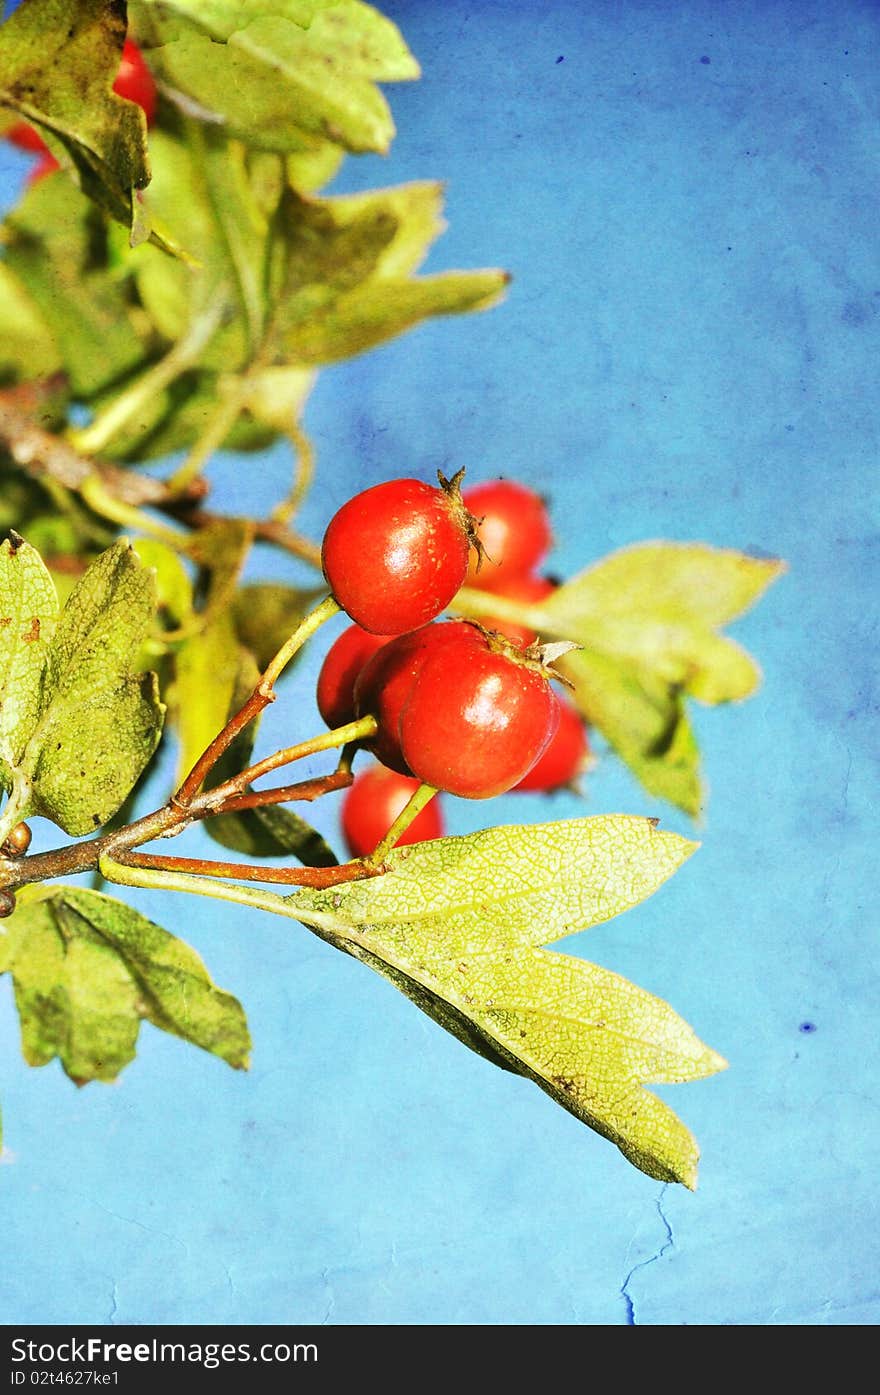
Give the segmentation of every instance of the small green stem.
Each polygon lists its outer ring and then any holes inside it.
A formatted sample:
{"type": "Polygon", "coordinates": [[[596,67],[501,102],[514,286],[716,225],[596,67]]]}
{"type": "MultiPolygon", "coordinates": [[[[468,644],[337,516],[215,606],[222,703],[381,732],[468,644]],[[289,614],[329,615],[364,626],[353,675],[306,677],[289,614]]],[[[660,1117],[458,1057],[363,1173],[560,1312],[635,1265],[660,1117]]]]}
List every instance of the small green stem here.
{"type": "Polygon", "coordinates": [[[229,389],[221,398],[201,434],[191,448],[185,460],[168,481],[169,494],[173,497],[185,491],[199,475],[215,450],[220,448],[240,415],[243,403],[243,395],[239,387],[229,389]]]}
{"type": "Polygon", "coordinates": [[[314,610],[307,615],[272,660],[262,675],[262,686],[273,686],[283,670],[306,641],[328,620],[340,612],[341,608],[333,596],[329,594],[314,610]]]}
{"type": "Polygon", "coordinates": [[[102,517],[124,528],[139,532],[163,542],[177,551],[184,550],[186,542],[185,535],[158,522],[143,510],[133,505],[123,503],[111,494],[100,475],[95,473],[82,482],[79,492],[82,498],[91,509],[102,517]]]}
{"type": "Polygon", "coordinates": [[[149,868],[134,868],[103,854],[99,861],[99,870],[107,882],[147,889],[176,891],[244,904],[292,917],[284,896],[256,888],[243,886],[185,873],[169,871],[153,866],[149,868]]]}
{"type": "Polygon", "coordinates": [[[377,730],[377,720],[370,714],[337,728],[327,731],[289,748],[285,748],[258,762],[224,784],[211,789],[208,793],[211,800],[233,794],[261,777],[285,765],[293,763],[308,756],[369,739],[377,730]]]}
{"type": "Polygon", "coordinates": [[[210,744],[172,797],[172,803],[180,809],[187,809],[210,771],[238,734],[274,700],[273,685],[286,665],[314,632],[327,620],[340,611],[340,607],[332,596],[328,596],[311,612],[307,615],[271,661],[250,697],[210,744]]]}
{"type": "Polygon", "coordinates": [[[384,837],[367,860],[367,865],[379,868],[397,841],[437,793],[437,788],[423,783],[413,794],[384,837]]]}
{"type": "Polygon", "coordinates": [[[195,317],[185,334],[165,355],[119,396],[87,426],[70,432],[70,439],[80,454],[93,455],[101,453],[115,436],[141,411],[148,407],[154,398],[186,371],[198,362],[205,348],[219,327],[224,315],[224,303],[218,300],[209,305],[201,314],[195,317]]]}
{"type": "Polygon", "coordinates": [[[296,461],[294,480],[289,496],[272,511],[271,518],[277,523],[286,525],[295,514],[303,501],[313,481],[315,465],[315,452],[312,443],[297,422],[293,422],[288,428],[286,433],[294,449],[296,461]]]}
{"type": "Polygon", "coordinates": [[[540,606],[532,606],[478,588],[464,587],[456,594],[449,606],[449,610],[466,618],[479,620],[495,618],[539,630],[548,628],[549,616],[545,616],[540,606]]]}
{"type": "Polygon", "coordinates": [[[99,859],[98,870],[106,881],[145,889],[179,891],[252,906],[295,918],[282,895],[215,879],[210,872],[206,875],[180,869],[186,867],[215,869],[214,876],[235,875],[321,889],[346,882],[371,878],[377,871],[366,863],[352,862],[336,867],[275,869],[238,864],[224,864],[185,859],[164,858],[160,855],[131,854],[131,860],[120,861],[105,853],[99,859]]]}

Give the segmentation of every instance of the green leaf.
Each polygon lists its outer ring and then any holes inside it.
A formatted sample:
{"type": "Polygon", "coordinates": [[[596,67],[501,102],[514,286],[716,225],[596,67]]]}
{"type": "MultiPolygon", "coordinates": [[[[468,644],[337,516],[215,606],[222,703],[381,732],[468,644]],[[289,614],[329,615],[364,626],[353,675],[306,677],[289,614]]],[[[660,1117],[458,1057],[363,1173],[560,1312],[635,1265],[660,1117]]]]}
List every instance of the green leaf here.
{"type": "Polygon", "coordinates": [[[520,606],[471,589],[462,592],[455,609],[478,618],[498,614],[534,628],[545,639],[569,640],[580,648],[563,656],[554,666],[572,683],[576,703],[587,721],[601,732],[651,793],[669,800],[693,816],[699,812],[703,798],[696,742],[687,718],[684,699],[689,696],[711,704],[747,699],[761,682],[757,664],[741,647],[717,630],[748,608],[785,569],[785,564],[698,544],[654,542],[623,549],[564,583],[537,605],[520,606]]]}
{"type": "MultiPolygon", "coordinates": [[[[232,603],[233,620],[239,641],[254,657],[258,670],[262,672],[308,612],[326,592],[326,587],[305,590],[281,583],[260,582],[242,586],[236,591],[232,603]]],[[[298,653],[282,674],[282,678],[295,668],[298,653]]]]}
{"type": "MultiPolygon", "coordinates": [[[[163,392],[157,394],[129,428],[123,428],[112,439],[112,459],[118,463],[127,462],[137,464],[188,449],[198,440],[218,407],[218,402],[230,389],[237,392],[240,380],[212,370],[195,370],[184,374],[163,392]]],[[[242,451],[263,450],[276,439],[278,428],[259,416],[258,405],[250,412],[250,403],[244,402],[246,410],[230,430],[222,444],[223,449],[242,451]]],[[[97,415],[117,395],[111,391],[97,396],[92,401],[97,415]]]]}
{"type": "Polygon", "coordinates": [[[633,1164],[652,1177],[696,1186],[698,1148],[687,1128],[663,1102],[642,1087],[648,1082],[679,1082],[708,1076],[726,1065],[666,1003],[599,966],[541,948],[573,931],[602,922],[647,898],[690,856],[696,845],[674,834],[658,831],[653,820],[615,815],[530,827],[507,827],[400,849],[389,857],[389,872],[378,878],[339,885],[326,892],[301,891],[286,899],[290,913],[335,945],[376,969],[454,1035],[489,1059],[534,1081],[565,1109],[616,1144],[633,1164]]]}
{"type": "Polygon", "coordinates": [[[59,352],[52,335],[38,307],[25,287],[4,260],[0,262],[0,382],[16,381],[49,376],[61,367],[59,352]]]}
{"type": "MultiPolygon", "coordinates": [[[[323,837],[293,810],[278,804],[216,816],[206,821],[204,826],[209,835],[221,845],[252,857],[294,856],[306,866],[336,866],[337,858],[323,837]]],[[[215,766],[206,784],[210,789],[237,775],[250,764],[259,722],[255,719],[239,734],[215,766]]],[[[250,652],[242,652],[236,683],[229,706],[229,716],[237,711],[255,688],[261,671],[250,652]]]]}
{"type": "Polygon", "coordinates": [[[13,773],[20,763],[27,743],[39,720],[42,705],[44,672],[48,650],[57,621],[58,599],[53,581],[38,552],[16,535],[0,544],[0,780],[8,788],[12,785],[13,773]]]}
{"type": "Polygon", "coordinates": [[[170,701],[179,742],[178,779],[182,780],[226,723],[238,672],[241,651],[230,615],[222,610],[206,626],[180,646],[175,657],[175,673],[170,701]]]}
{"type": "Polygon", "coordinates": [[[166,544],[152,538],[137,538],[133,544],[134,550],[142,563],[154,572],[158,608],[167,619],[170,628],[180,627],[191,618],[193,607],[193,588],[191,580],[178,553],[166,544]]]}
{"type": "Polygon", "coordinates": [[[377,280],[340,299],[326,314],[303,323],[290,331],[285,338],[286,351],[299,362],[316,366],[341,360],[369,350],[434,316],[456,314],[487,309],[497,304],[510,281],[507,273],[494,270],[444,273],[411,281],[377,280]]]}
{"type": "Polygon", "coordinates": [[[188,543],[188,554],[201,570],[201,589],[205,593],[203,615],[208,618],[225,611],[232,605],[239,577],[253,543],[255,526],[252,520],[232,517],[215,518],[195,532],[188,543]]]}
{"type": "Polygon", "coordinates": [[[84,192],[114,218],[132,229],[141,217],[135,193],[150,181],[146,123],[142,108],[112,92],[126,34],[125,6],[100,0],[25,0],[0,28],[0,105],[10,108],[40,131],[51,151],[71,168],[84,192]]]}
{"type": "Polygon", "coordinates": [[[117,387],[127,376],[146,367],[155,348],[150,344],[149,329],[137,319],[127,279],[109,272],[107,230],[101,216],[66,179],[54,175],[33,185],[5,223],[5,257],[11,274],[25,287],[56,347],[74,395],[89,400],[103,388],[117,387]]]}
{"type": "Polygon", "coordinates": [[[703,795],[699,769],[699,752],[681,693],[661,680],[635,671],[619,660],[588,649],[568,654],[556,666],[572,684],[572,698],[591,725],[599,729],[650,794],[667,800],[695,818],[701,810],[703,795]]]}
{"type": "Polygon", "coordinates": [[[232,0],[228,3],[194,0],[133,0],[129,7],[138,38],[167,89],[239,138],[259,148],[281,152],[308,149],[331,142],[352,151],[387,151],[395,131],[387,102],[375,83],[416,78],[420,71],[396,27],[372,7],[357,0],[253,0],[232,0]]]}
{"type": "Polygon", "coordinates": [[[0,929],[0,973],[11,972],[21,1024],[23,1053],[29,1065],[42,1066],[57,1056],[67,1074],[80,1085],[90,1080],[112,1081],[134,1056],[141,1019],[219,1056],[235,1068],[247,1068],[251,1041],[241,1003],[213,985],[199,956],[190,947],[121,902],[97,892],[61,886],[23,902],[0,929]]]}
{"type": "Polygon", "coordinates": [[[89,833],[107,822],[133,787],[159,741],[164,710],[158,698],[155,674],[132,671],[155,611],[155,589],[152,573],[142,566],[128,543],[122,539],[98,557],[74,588],[62,612],[46,656],[40,717],[21,757],[20,774],[30,788],[29,811],[49,818],[75,837],[89,833]]]}
{"type": "Polygon", "coordinates": [[[155,175],[149,194],[150,210],[180,245],[185,245],[197,264],[193,266],[165,256],[155,248],[141,248],[134,268],[142,301],[163,336],[171,342],[181,338],[191,321],[209,305],[219,301],[229,309],[227,323],[212,339],[200,359],[200,368],[231,373],[243,369],[261,339],[265,307],[263,282],[267,219],[249,184],[243,147],[232,144],[220,134],[188,121],[178,135],[157,130],[150,136],[155,175]]]}
{"type": "Polygon", "coordinates": [[[276,246],[272,264],[271,297],[274,309],[271,331],[289,362],[314,367],[361,353],[433,316],[487,308],[498,301],[510,278],[502,271],[450,272],[415,280],[408,278],[441,228],[439,190],[433,185],[415,185],[342,199],[304,199],[289,190],[283,199],[273,228],[276,246]]]}

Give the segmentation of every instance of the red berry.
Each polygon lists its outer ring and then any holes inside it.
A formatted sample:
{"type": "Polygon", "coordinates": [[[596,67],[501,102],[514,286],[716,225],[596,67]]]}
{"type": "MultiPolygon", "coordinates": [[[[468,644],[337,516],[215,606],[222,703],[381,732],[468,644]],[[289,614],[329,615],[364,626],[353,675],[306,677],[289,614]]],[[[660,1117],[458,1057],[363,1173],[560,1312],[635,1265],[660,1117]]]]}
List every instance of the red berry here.
{"type": "Polygon", "coordinates": [[[390,640],[391,636],[372,634],[355,625],[351,625],[338,636],[326,655],[317,680],[316,697],[318,708],[323,720],[331,729],[351,722],[355,717],[354,685],[364,666],[376,651],[390,640]]]}
{"type": "MultiPolygon", "coordinates": [[[[491,594],[496,594],[510,600],[520,602],[524,605],[532,605],[544,599],[556,589],[555,584],[542,576],[530,575],[508,577],[503,583],[494,588],[491,594]]],[[[526,625],[496,617],[482,617],[481,622],[486,628],[498,631],[522,648],[526,648],[538,638],[536,632],[526,625]]],[[[475,584],[481,590],[479,577],[475,584]]]]}
{"type": "Polygon", "coordinates": [[[474,639],[463,636],[424,658],[400,714],[399,731],[401,753],[415,777],[426,783],[466,798],[488,798],[512,789],[527,773],[545,750],[558,725],[560,704],[549,683],[549,674],[540,664],[526,658],[503,638],[485,634],[470,626],[474,639]]]}
{"type": "Polygon", "coordinates": [[[482,589],[502,592],[509,577],[526,575],[537,567],[551,547],[553,540],[549,516],[543,499],[529,488],[512,480],[495,480],[476,485],[463,493],[463,501],[476,520],[478,538],[485,552],[478,570],[476,556],[470,560],[467,582],[482,589]]]}
{"type": "Polygon", "coordinates": [[[513,788],[518,791],[530,791],[550,792],[572,784],[585,767],[590,755],[589,743],[585,724],[580,715],[570,702],[560,700],[560,719],[556,732],[534,766],[513,788]]]}
{"type": "MultiPolygon", "coordinates": [[[[373,852],[421,783],[417,780],[376,765],[358,774],[345,795],[341,813],[342,830],[350,855],[354,857],[367,857],[373,852]]],[[[443,836],[444,828],[438,799],[434,798],[416,817],[399,839],[396,846],[415,843],[443,836]]]]}
{"type": "Polygon", "coordinates": [[[36,128],[26,121],[18,121],[5,132],[6,139],[19,148],[32,153],[48,153],[46,144],[36,128]]]}
{"type": "Polygon", "coordinates": [[[400,747],[399,727],[402,709],[428,655],[440,653],[460,642],[473,642],[480,634],[476,628],[462,621],[451,621],[426,626],[397,637],[378,650],[363,667],[353,686],[356,716],[372,714],[378,721],[378,732],[366,744],[383,764],[400,773],[410,775],[411,771],[400,747]]]}
{"type": "Polygon", "coordinates": [[[355,621],[371,633],[401,634],[426,624],[442,612],[464,582],[470,545],[470,524],[455,482],[448,488],[436,488],[414,479],[397,479],[373,487],[351,498],[332,518],[325,533],[322,551],[323,572],[338,603],[355,621]]]}
{"type": "Polygon", "coordinates": [[[147,126],[151,125],[155,116],[157,97],[155,82],[139,48],[130,38],[126,38],[123,48],[118,73],[112,88],[118,95],[139,105],[144,110],[147,126]]]}

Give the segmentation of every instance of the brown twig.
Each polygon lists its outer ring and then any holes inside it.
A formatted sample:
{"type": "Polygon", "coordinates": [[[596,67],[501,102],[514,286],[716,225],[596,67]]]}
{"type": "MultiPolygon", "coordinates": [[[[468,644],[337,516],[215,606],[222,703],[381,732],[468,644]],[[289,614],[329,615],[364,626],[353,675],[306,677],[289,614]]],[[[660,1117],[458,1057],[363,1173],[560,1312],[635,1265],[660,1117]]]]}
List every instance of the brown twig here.
{"type": "Polygon", "coordinates": [[[158,855],[146,853],[129,852],[121,856],[117,855],[116,860],[126,866],[222,878],[232,878],[236,880],[290,885],[323,889],[349,881],[368,878],[377,875],[382,869],[359,861],[330,867],[295,867],[283,868],[250,864],[158,855]]]}
{"type": "Polygon", "coordinates": [[[354,776],[350,770],[337,769],[333,774],[263,791],[251,791],[238,795],[234,795],[225,800],[220,807],[210,812],[217,814],[223,814],[295,801],[311,802],[327,793],[347,788],[353,783],[354,776]]]}

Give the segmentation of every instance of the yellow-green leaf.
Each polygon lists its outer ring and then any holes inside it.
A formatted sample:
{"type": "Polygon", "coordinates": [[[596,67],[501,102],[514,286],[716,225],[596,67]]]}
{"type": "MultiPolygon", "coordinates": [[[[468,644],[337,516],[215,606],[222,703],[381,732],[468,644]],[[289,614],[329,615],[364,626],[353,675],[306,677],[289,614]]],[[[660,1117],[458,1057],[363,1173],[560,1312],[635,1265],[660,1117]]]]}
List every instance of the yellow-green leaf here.
{"type": "Polygon", "coordinates": [[[37,305],[20,279],[15,275],[5,261],[0,261],[0,382],[47,377],[60,367],[59,351],[50,330],[37,305]]]}
{"type": "Polygon", "coordinates": [[[748,653],[718,629],[748,608],[785,569],[785,564],[698,544],[652,542],[623,549],[568,580],[536,605],[521,605],[469,588],[461,593],[454,606],[461,613],[483,619],[494,615],[530,626],[545,640],[568,640],[579,647],[558,660],[556,667],[572,684],[577,705],[589,723],[597,728],[650,792],[696,816],[703,801],[698,748],[684,708],[686,696],[714,704],[748,698],[760,684],[760,669],[748,653]]]}
{"type": "Polygon", "coordinates": [[[125,8],[102,0],[24,0],[0,28],[0,103],[37,128],[52,152],[70,167],[84,192],[113,217],[133,229],[140,216],[135,193],[149,182],[146,121],[141,107],[113,92],[126,33],[125,8]]]}
{"type": "Polygon", "coordinates": [[[666,1003],[598,965],[542,949],[545,944],[626,910],[654,892],[692,852],[695,845],[641,817],[607,816],[532,827],[505,827],[402,849],[390,856],[388,873],[375,879],[339,885],[326,892],[302,891],[285,900],[290,913],[335,945],[376,969],[450,1032],[488,1059],[531,1079],[572,1114],[615,1143],[629,1160],[652,1177],[696,1186],[698,1148],[687,1128],[664,1103],[643,1088],[645,1083],[685,1081],[709,1075],[726,1065],[666,1003]]]}
{"type": "Polygon", "coordinates": [[[238,1001],[212,984],[201,959],[192,949],[125,904],[94,891],[59,886],[23,902],[0,927],[0,972],[12,973],[21,1025],[23,1054],[30,1065],[44,1065],[57,1056],[67,1074],[77,1082],[114,1079],[135,1054],[141,1019],[215,1054],[237,1068],[246,1068],[251,1045],[244,1013],[238,1001]]]}
{"type": "Polygon", "coordinates": [[[155,674],[134,672],[134,665],[156,609],[153,574],[141,564],[127,541],[122,540],[101,554],[77,583],[65,604],[46,655],[39,722],[32,731],[20,760],[20,773],[30,789],[30,810],[49,818],[76,837],[104,825],[130,792],[154,751],[160,737],[164,710],[159,700],[155,674]]]}
{"type": "MultiPolygon", "coordinates": [[[[281,583],[259,582],[240,587],[233,598],[232,613],[237,635],[241,644],[253,654],[258,671],[262,671],[290,636],[308,612],[326,592],[325,587],[307,591],[281,583]]],[[[298,654],[283,673],[287,674],[293,670],[298,654]]]]}
{"type": "Polygon", "coordinates": [[[178,777],[183,779],[226,722],[238,673],[241,652],[230,613],[221,610],[211,621],[179,647],[175,656],[175,674],[170,698],[179,742],[178,777]]]}
{"type": "Polygon", "coordinates": [[[64,177],[53,175],[32,185],[4,224],[4,255],[10,269],[37,308],[57,350],[74,395],[89,400],[103,388],[118,387],[121,380],[149,364],[152,351],[148,335],[135,315],[127,278],[108,274],[107,225],[101,216],[64,177]]]}
{"type": "Polygon", "coordinates": [[[47,655],[57,619],[58,599],[52,578],[36,550],[15,534],[0,545],[0,771],[7,786],[11,783],[13,770],[20,764],[27,743],[39,719],[43,696],[43,681],[47,655]]]}
{"type": "Polygon", "coordinates": [[[387,101],[375,83],[416,78],[420,70],[395,25],[372,7],[357,0],[260,0],[231,0],[227,3],[195,0],[134,0],[128,7],[139,38],[167,89],[239,138],[259,148],[281,152],[303,150],[329,141],[351,151],[387,151],[395,131],[387,101]]]}

